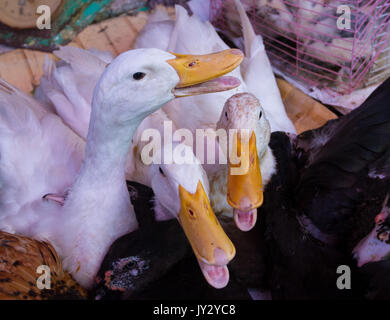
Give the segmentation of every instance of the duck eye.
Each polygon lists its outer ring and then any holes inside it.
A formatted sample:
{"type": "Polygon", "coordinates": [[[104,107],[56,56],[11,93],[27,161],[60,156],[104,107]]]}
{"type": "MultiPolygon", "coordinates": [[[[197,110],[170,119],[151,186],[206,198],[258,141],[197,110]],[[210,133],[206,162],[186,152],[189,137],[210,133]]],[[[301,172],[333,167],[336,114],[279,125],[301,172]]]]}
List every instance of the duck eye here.
{"type": "Polygon", "coordinates": [[[225,116],[228,121],[228,116],[227,112],[225,112],[225,116]]]}
{"type": "Polygon", "coordinates": [[[143,79],[146,75],[145,73],[141,72],[137,72],[133,74],[133,79],[138,80],[139,80],[143,79]]]}
{"type": "Polygon", "coordinates": [[[165,176],[165,174],[161,167],[159,167],[159,171],[164,178],[165,176]]]}
{"type": "Polygon", "coordinates": [[[261,119],[262,115],[262,111],[260,111],[259,115],[259,119],[261,119]]]}

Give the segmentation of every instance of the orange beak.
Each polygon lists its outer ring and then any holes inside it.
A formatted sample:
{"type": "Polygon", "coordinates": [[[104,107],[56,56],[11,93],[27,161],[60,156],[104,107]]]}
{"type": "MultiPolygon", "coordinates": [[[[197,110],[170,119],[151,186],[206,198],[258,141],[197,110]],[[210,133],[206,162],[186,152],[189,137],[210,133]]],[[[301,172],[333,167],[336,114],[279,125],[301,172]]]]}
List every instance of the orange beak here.
{"type": "Polygon", "coordinates": [[[181,204],[181,209],[178,218],[181,225],[187,237],[198,260],[209,265],[225,265],[235,257],[235,247],[222,228],[219,222],[211,208],[208,198],[200,181],[199,180],[195,194],[191,194],[180,185],[179,188],[179,193],[181,204]],[[220,256],[224,256],[222,260],[220,256]]]}
{"type": "Polygon", "coordinates": [[[230,49],[210,54],[198,55],[177,54],[171,53],[177,57],[167,61],[176,71],[180,80],[175,89],[174,92],[176,96],[186,96],[198,94],[230,90],[240,85],[240,81],[233,77],[224,77],[216,81],[216,79],[232,71],[240,65],[244,57],[243,53],[237,49],[230,49]]]}
{"type": "Polygon", "coordinates": [[[229,159],[228,169],[227,196],[227,201],[234,209],[234,218],[237,225],[241,230],[246,231],[250,230],[255,225],[257,217],[257,208],[261,206],[263,202],[263,190],[261,173],[256,144],[256,137],[253,131],[248,142],[242,134],[240,138],[237,133],[234,135],[233,150],[234,151],[229,159]]]}

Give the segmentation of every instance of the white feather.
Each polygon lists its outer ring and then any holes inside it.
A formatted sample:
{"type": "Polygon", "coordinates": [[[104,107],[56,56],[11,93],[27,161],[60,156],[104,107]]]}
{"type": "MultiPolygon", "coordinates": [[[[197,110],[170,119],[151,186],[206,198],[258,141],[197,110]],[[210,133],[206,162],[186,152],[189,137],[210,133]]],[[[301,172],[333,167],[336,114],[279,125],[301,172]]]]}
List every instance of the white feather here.
{"type": "Polygon", "coordinates": [[[92,75],[99,81],[91,95],[85,99],[84,94],[91,91],[93,85],[79,83],[82,77],[89,79],[90,69],[98,61],[100,68],[105,68],[108,57],[99,53],[83,52],[78,49],[66,49],[60,51],[68,62],[60,72],[61,76],[53,80],[54,65],[46,64],[47,87],[41,89],[41,93],[48,92],[46,103],[50,101],[56,109],[70,117],[75,114],[86,112],[91,114],[87,143],[61,121],[58,116],[50,112],[50,106],[44,106],[4,81],[0,80],[0,195],[0,229],[50,241],[54,245],[62,259],[66,270],[70,272],[81,285],[89,288],[104,256],[112,242],[123,234],[133,231],[138,227],[125,182],[125,162],[132,136],[142,119],[174,97],[172,90],[179,81],[178,75],[166,61],[173,58],[172,54],[156,49],[144,49],[129,51],[116,58],[104,72],[92,75]],[[138,72],[140,68],[151,68],[160,82],[151,77],[140,83],[127,75],[138,72]],[[50,192],[66,196],[63,206],[42,198],[50,192]],[[76,64],[88,56],[87,67],[76,64]],[[81,108],[76,103],[85,101],[81,108]],[[67,83],[72,78],[76,83],[67,83]],[[92,110],[88,101],[92,101],[92,110]],[[60,108],[69,108],[66,112],[60,108]],[[55,99],[56,95],[63,98],[55,99]]]}
{"type": "MultiPolygon", "coordinates": [[[[74,88],[73,84],[68,83],[69,79],[77,78],[79,83],[90,83],[96,85],[97,80],[100,76],[104,69],[106,61],[100,60],[101,52],[95,51],[91,57],[91,52],[81,49],[72,47],[68,47],[55,52],[56,55],[66,60],[66,63],[62,62],[45,69],[48,71],[45,75],[39,89],[43,94],[39,98],[45,100],[49,98],[60,117],[85,140],[89,122],[87,115],[90,114],[93,91],[89,90],[80,91],[76,90],[70,90],[69,87],[74,88]],[[88,72],[79,70],[79,66],[89,55],[88,70],[94,70],[88,72]],[[67,81],[60,81],[63,74],[67,75],[67,81]],[[92,76],[89,73],[94,72],[92,76]],[[56,70],[55,74],[52,70],[56,70]]],[[[138,127],[132,138],[132,144],[127,156],[126,167],[126,175],[127,179],[152,187],[152,167],[148,162],[146,165],[142,155],[143,148],[150,142],[141,139],[147,129],[153,129],[160,133],[160,137],[164,137],[164,122],[168,121],[172,124],[171,120],[163,110],[159,109],[144,119],[138,127]]],[[[178,165],[174,163],[171,165],[167,165],[164,171],[170,171],[178,173],[174,178],[180,185],[187,186],[187,190],[191,192],[195,192],[198,181],[201,180],[205,189],[208,190],[208,182],[205,178],[200,164],[194,164],[193,167],[200,167],[200,170],[193,169],[193,174],[178,165]]],[[[173,194],[169,194],[170,200],[166,202],[171,204],[169,208],[173,211],[171,207],[176,206],[179,201],[177,190],[174,190],[173,194]]],[[[156,16],[151,16],[151,21],[165,21],[166,17],[164,14],[156,16]]],[[[165,144],[170,145],[172,141],[164,141],[161,141],[162,150],[165,150],[165,144]]],[[[156,183],[153,190],[158,194],[157,188],[164,188],[156,183]]],[[[157,195],[155,209],[159,209],[159,198],[157,195]]],[[[175,217],[178,211],[173,214],[171,212],[171,218],[175,217]]],[[[173,132],[177,129],[174,125],[172,128],[173,132]]]]}

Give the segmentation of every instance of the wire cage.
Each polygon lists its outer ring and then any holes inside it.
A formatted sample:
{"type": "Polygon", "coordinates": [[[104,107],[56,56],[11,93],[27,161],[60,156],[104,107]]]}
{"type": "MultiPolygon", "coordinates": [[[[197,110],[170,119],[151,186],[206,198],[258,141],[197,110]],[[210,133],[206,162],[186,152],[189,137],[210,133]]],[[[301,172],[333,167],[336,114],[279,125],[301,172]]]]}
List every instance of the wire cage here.
{"type": "MultiPolygon", "coordinates": [[[[300,83],[330,91],[334,94],[348,94],[357,89],[366,87],[381,82],[390,75],[390,0],[352,0],[346,1],[326,0],[242,0],[241,1],[254,27],[256,33],[262,35],[267,52],[274,67],[285,75],[294,79],[300,83]]],[[[235,8],[234,0],[210,0],[210,21],[220,30],[233,39],[241,36],[241,31],[238,14],[235,8]]]]}

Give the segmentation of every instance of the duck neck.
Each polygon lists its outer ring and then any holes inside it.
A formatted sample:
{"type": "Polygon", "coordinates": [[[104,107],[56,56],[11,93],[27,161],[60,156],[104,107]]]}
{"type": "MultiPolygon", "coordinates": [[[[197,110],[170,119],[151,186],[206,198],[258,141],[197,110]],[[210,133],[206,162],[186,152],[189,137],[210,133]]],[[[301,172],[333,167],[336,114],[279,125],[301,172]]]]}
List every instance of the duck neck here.
{"type": "MultiPolygon", "coordinates": [[[[93,196],[91,190],[95,193],[95,197],[101,190],[105,196],[116,197],[122,196],[127,190],[125,180],[125,171],[127,155],[131,142],[134,133],[142,119],[134,119],[130,122],[118,124],[112,123],[105,116],[95,112],[96,108],[92,108],[90,124],[88,131],[84,162],[81,168],[78,176],[72,188],[71,196],[77,195],[77,198],[86,201],[93,196]]],[[[96,197],[93,201],[97,201],[96,197]]]]}
{"type": "Polygon", "coordinates": [[[127,155],[133,135],[140,122],[135,121],[126,125],[111,126],[105,124],[103,120],[98,118],[91,119],[87,140],[85,158],[83,168],[81,174],[87,173],[93,169],[95,176],[100,176],[103,183],[106,178],[113,177],[124,180],[125,178],[125,167],[127,155]]]}
{"type": "Polygon", "coordinates": [[[58,241],[63,241],[61,255],[66,258],[65,269],[73,273],[77,281],[89,288],[92,284],[93,277],[97,272],[102,260],[112,243],[121,236],[137,229],[138,225],[130,199],[125,178],[125,168],[128,151],[135,131],[145,115],[141,115],[128,122],[115,122],[102,112],[97,112],[93,105],[88,133],[84,161],[79,173],[66,199],[64,206],[63,223],[59,232],[58,241]],[[69,240],[69,234],[74,236],[69,240]]]}

